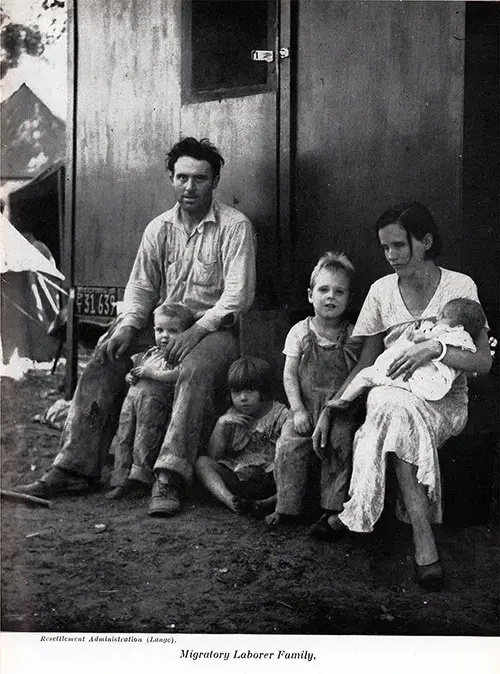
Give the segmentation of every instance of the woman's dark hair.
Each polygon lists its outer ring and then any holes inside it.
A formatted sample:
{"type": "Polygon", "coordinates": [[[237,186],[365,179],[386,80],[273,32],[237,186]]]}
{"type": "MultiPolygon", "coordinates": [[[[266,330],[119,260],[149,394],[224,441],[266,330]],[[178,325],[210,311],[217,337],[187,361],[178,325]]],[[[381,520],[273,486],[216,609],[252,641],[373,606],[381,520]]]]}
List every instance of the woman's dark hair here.
{"type": "Polygon", "coordinates": [[[182,139],[174,145],[167,155],[166,162],[166,166],[167,170],[173,173],[175,164],[180,157],[187,156],[197,160],[207,161],[211,166],[214,178],[220,175],[220,170],[224,163],[224,160],[218,149],[206,138],[198,140],[193,137],[187,137],[182,139]]]}
{"type": "Polygon", "coordinates": [[[273,375],[273,371],[269,363],[263,359],[252,356],[244,356],[233,362],[228,371],[228,386],[231,391],[238,392],[245,390],[255,390],[260,392],[264,398],[270,398],[272,394],[273,375]]]}
{"type": "MultiPolygon", "coordinates": [[[[426,234],[431,234],[433,239],[431,247],[425,252],[425,259],[433,259],[441,253],[442,249],[442,241],[433,216],[425,206],[417,201],[395,206],[384,212],[377,220],[375,226],[375,232],[378,240],[379,231],[385,227],[392,224],[396,224],[400,226],[410,235],[416,238],[417,240],[422,241],[426,234]]],[[[411,237],[407,236],[411,251],[412,249],[411,237]]]]}

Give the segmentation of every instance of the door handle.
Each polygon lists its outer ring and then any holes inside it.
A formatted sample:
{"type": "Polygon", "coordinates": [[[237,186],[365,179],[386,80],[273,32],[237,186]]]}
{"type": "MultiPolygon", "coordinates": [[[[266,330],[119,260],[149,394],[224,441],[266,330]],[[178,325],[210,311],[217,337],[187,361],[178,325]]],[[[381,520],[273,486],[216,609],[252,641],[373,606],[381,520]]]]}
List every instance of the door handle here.
{"type": "MultiPolygon", "coordinates": [[[[271,50],[251,50],[251,59],[255,61],[266,62],[270,63],[274,61],[275,52],[271,50]]],[[[280,59],[284,59],[289,58],[290,54],[289,49],[285,47],[279,49],[278,55],[280,59]]]]}

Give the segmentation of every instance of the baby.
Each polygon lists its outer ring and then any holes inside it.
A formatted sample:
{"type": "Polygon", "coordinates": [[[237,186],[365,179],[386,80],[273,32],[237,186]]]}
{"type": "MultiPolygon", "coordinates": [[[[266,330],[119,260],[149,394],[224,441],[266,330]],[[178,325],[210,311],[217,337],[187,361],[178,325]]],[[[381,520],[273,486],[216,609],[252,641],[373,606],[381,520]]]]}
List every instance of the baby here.
{"type": "Polygon", "coordinates": [[[194,322],[195,318],[190,309],[181,303],[165,302],[154,311],[154,329],[156,345],[145,352],[132,356],[133,367],[125,377],[130,386],[121,411],[118,429],[110,449],[114,455],[114,468],[111,480],[112,489],[105,497],[112,500],[121,498],[132,492],[147,492],[153,480],[153,467],[159,452],[171,412],[175,387],[179,374],[179,367],[172,368],[164,359],[164,346],[170,335],[177,334],[189,328],[194,322]]]}
{"type": "Polygon", "coordinates": [[[422,399],[433,401],[442,399],[449,391],[459,372],[441,362],[446,353],[448,345],[472,352],[477,351],[474,341],[485,325],[486,319],[483,309],[477,302],[469,299],[458,298],[447,302],[435,323],[426,320],[419,329],[414,331],[412,339],[401,337],[389,348],[380,355],[372,366],[365,368],[358,373],[339,398],[330,400],[327,406],[341,409],[347,407],[349,403],[374,386],[393,386],[409,390],[422,399]],[[394,379],[388,377],[386,373],[390,365],[403,351],[415,344],[428,340],[438,340],[444,348],[439,357],[421,366],[405,381],[402,375],[394,379]]]}

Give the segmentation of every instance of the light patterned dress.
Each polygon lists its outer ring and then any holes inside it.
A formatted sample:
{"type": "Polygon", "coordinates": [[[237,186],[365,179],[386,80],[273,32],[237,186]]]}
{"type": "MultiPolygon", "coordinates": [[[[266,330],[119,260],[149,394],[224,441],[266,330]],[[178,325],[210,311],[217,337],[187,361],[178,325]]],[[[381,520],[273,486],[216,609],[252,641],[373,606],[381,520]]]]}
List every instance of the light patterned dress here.
{"type": "MultiPolygon", "coordinates": [[[[379,386],[370,390],[367,400],[367,415],[364,423],[355,435],[353,450],[353,469],[349,491],[349,497],[339,518],[353,532],[371,532],[384,507],[387,455],[392,452],[401,459],[417,467],[417,480],[425,486],[429,501],[431,521],[442,522],[441,484],[438,456],[438,450],[450,437],[460,434],[467,421],[467,384],[465,374],[460,374],[455,380],[449,394],[437,401],[423,400],[409,391],[387,386],[379,386]]],[[[398,338],[408,336],[425,319],[435,319],[448,301],[457,297],[479,301],[476,285],[469,276],[441,268],[441,278],[438,286],[427,306],[418,318],[409,312],[400,294],[397,274],[392,274],[376,281],[371,287],[356,323],[352,336],[364,337],[384,333],[384,348],[392,346],[398,338]]],[[[400,519],[408,521],[403,504],[398,501],[397,514],[400,519]]]]}
{"type": "MultiPolygon", "coordinates": [[[[276,442],[289,413],[288,407],[277,401],[273,401],[272,405],[268,412],[262,416],[253,420],[248,427],[237,424],[231,424],[231,434],[226,454],[219,462],[234,471],[239,479],[245,480],[252,475],[252,469],[260,468],[267,473],[272,473],[274,469],[276,442]]],[[[228,414],[237,414],[237,410],[232,406],[228,412],[228,414]]]]}

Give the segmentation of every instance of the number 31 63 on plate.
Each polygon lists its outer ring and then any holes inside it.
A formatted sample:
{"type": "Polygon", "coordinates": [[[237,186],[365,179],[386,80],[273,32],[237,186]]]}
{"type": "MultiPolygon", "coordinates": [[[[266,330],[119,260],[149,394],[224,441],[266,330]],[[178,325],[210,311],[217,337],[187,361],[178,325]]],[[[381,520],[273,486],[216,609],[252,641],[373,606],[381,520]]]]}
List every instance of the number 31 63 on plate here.
{"type": "Polygon", "coordinates": [[[116,315],[116,303],[118,299],[118,288],[113,287],[80,286],[76,288],[75,298],[76,312],[76,316],[87,316],[112,317],[116,315]]]}

